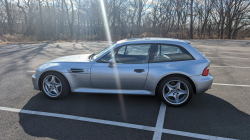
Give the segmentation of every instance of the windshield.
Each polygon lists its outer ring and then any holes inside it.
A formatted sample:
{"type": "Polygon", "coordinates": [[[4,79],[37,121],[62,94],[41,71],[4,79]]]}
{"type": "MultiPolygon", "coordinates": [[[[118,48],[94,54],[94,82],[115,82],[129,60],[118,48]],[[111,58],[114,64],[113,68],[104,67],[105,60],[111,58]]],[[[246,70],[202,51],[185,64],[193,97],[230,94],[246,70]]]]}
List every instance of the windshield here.
{"type": "Polygon", "coordinates": [[[103,54],[107,51],[111,49],[116,46],[116,43],[114,43],[114,44],[106,48],[100,52],[94,55],[93,54],[92,60],[96,59],[97,58],[103,54]]]}

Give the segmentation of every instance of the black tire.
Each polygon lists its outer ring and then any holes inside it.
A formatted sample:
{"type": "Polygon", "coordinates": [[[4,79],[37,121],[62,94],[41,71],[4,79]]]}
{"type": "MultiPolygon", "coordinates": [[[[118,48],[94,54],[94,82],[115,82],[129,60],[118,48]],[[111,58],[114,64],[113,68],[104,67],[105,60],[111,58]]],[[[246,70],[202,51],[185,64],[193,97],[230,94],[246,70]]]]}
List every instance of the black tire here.
{"type": "Polygon", "coordinates": [[[61,99],[68,95],[71,91],[69,84],[66,78],[61,74],[57,72],[47,72],[41,76],[40,87],[41,88],[43,93],[47,98],[55,100],[61,99]],[[46,87],[43,86],[45,78],[49,76],[54,76],[60,80],[62,86],[60,92],[60,94],[58,96],[54,97],[52,97],[47,94],[46,93],[44,88],[46,87]]]}
{"type": "MultiPolygon", "coordinates": [[[[162,101],[168,106],[175,107],[180,107],[186,105],[191,99],[194,93],[193,90],[192,86],[188,79],[184,78],[186,77],[178,76],[171,76],[166,78],[159,84],[159,85],[157,93],[157,95],[160,99],[162,101]],[[167,83],[174,81],[172,82],[176,81],[176,82],[180,81],[183,82],[181,86],[185,88],[187,85],[188,89],[185,89],[188,91],[188,95],[184,95],[185,97],[185,101],[183,98],[183,102],[182,102],[179,104],[175,103],[171,103],[171,101],[169,101],[167,97],[165,99],[163,92],[163,90],[165,91],[166,89],[163,89],[164,88],[167,83]]],[[[174,91],[176,92],[175,94],[177,93],[175,89],[174,91]]],[[[169,90],[168,88],[167,91],[168,90],[169,90]]],[[[179,96],[179,93],[178,94],[179,96]]]]}

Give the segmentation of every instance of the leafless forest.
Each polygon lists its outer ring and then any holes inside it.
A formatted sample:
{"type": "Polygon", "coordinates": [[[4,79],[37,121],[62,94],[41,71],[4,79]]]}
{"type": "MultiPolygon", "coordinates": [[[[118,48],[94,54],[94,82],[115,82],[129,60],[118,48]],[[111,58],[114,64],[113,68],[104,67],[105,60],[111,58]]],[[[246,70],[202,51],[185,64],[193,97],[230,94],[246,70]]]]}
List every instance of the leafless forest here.
{"type": "Polygon", "coordinates": [[[220,39],[250,39],[250,0],[103,0],[106,13],[105,17],[102,7],[101,0],[0,0],[0,43],[10,39],[20,38],[23,39],[27,38],[35,40],[106,40],[104,17],[108,18],[107,19],[112,39],[117,40],[125,38],[157,36],[162,37],[173,37],[183,39],[201,38],[220,39]]]}

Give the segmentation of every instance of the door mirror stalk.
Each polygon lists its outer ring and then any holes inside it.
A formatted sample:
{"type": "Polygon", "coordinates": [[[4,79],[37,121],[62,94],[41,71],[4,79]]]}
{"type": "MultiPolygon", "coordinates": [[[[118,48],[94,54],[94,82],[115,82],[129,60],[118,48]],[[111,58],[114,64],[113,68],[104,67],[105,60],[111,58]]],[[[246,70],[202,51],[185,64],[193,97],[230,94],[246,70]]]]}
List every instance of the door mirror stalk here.
{"type": "Polygon", "coordinates": [[[109,62],[109,66],[107,67],[113,68],[115,66],[112,66],[116,63],[115,59],[110,59],[109,62]]]}

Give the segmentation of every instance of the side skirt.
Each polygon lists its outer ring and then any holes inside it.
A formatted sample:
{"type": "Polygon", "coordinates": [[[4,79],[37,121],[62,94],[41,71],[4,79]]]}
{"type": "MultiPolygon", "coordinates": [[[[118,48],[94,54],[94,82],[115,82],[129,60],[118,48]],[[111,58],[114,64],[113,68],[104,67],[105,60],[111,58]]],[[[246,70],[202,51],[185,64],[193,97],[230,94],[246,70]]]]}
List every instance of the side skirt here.
{"type": "Polygon", "coordinates": [[[138,95],[152,95],[153,97],[154,93],[154,92],[149,91],[145,90],[125,90],[109,89],[104,89],[88,88],[80,88],[72,90],[72,92],[87,93],[93,93],[108,94],[123,94],[138,95]]]}

